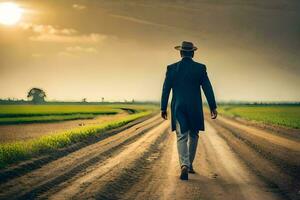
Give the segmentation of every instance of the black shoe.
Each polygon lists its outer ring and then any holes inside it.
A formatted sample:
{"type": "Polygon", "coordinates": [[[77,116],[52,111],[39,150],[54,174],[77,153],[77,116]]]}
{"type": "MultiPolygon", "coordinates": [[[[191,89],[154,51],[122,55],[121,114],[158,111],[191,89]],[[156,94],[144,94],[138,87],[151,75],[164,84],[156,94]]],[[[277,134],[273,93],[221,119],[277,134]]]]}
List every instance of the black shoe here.
{"type": "Polygon", "coordinates": [[[188,171],[188,173],[195,174],[196,173],[193,168],[193,166],[191,166],[188,171]]]}
{"type": "Polygon", "coordinates": [[[181,167],[181,172],[180,179],[183,180],[188,180],[188,167],[184,165],[184,166],[181,167]]]}

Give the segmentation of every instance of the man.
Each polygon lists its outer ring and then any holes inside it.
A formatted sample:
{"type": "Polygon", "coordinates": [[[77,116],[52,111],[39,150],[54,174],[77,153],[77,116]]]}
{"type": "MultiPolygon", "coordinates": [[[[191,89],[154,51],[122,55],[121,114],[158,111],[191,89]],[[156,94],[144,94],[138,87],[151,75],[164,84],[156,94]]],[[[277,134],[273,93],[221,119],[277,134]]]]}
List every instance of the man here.
{"type": "Polygon", "coordinates": [[[180,51],[182,60],[168,66],[162,92],[161,105],[161,114],[162,118],[167,119],[167,110],[169,95],[172,88],[173,95],[171,105],[171,112],[172,114],[171,119],[172,131],[176,130],[177,140],[177,146],[181,168],[181,172],[180,179],[184,180],[188,180],[188,173],[195,173],[192,165],[195,155],[197,147],[199,131],[204,131],[204,119],[200,86],[202,87],[208,103],[211,113],[211,118],[214,119],[217,117],[217,108],[213,91],[210,81],[207,74],[205,65],[193,61],[194,52],[198,49],[192,44],[194,43],[184,41],[181,46],[176,46],[175,49],[180,51]]]}

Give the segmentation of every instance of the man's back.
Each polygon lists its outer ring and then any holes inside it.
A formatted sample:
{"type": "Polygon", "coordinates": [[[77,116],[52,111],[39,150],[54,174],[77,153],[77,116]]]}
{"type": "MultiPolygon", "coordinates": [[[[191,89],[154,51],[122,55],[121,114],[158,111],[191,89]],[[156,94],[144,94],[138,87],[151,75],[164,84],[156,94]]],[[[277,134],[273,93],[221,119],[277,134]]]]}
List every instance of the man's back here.
{"type": "Polygon", "coordinates": [[[185,123],[182,123],[182,129],[186,130],[187,129],[198,131],[200,130],[204,130],[204,122],[202,102],[201,93],[201,86],[205,94],[210,108],[212,110],[216,108],[215,98],[213,92],[212,87],[207,75],[206,70],[206,66],[202,64],[195,62],[192,58],[188,57],[184,57],[181,61],[168,66],[165,80],[163,88],[161,103],[161,109],[166,111],[168,102],[170,90],[172,90],[173,94],[171,105],[172,115],[172,130],[176,130],[176,118],[180,118],[185,119],[185,123]]]}
{"type": "Polygon", "coordinates": [[[170,65],[170,69],[172,72],[173,77],[172,78],[172,83],[173,99],[175,96],[178,103],[188,104],[192,101],[199,101],[200,95],[200,87],[205,75],[205,65],[198,63],[194,61],[190,58],[186,57],[187,58],[184,58],[180,61],[172,65],[170,65]]]}

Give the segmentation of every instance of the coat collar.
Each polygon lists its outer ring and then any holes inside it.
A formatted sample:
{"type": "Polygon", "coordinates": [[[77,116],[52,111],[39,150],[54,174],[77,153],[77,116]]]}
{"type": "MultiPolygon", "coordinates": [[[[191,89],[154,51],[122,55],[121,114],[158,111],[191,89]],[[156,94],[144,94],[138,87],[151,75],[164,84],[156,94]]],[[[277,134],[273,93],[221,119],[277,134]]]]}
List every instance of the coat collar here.
{"type": "Polygon", "coordinates": [[[192,61],[194,60],[190,57],[183,57],[182,60],[183,62],[188,61],[192,61]]]}

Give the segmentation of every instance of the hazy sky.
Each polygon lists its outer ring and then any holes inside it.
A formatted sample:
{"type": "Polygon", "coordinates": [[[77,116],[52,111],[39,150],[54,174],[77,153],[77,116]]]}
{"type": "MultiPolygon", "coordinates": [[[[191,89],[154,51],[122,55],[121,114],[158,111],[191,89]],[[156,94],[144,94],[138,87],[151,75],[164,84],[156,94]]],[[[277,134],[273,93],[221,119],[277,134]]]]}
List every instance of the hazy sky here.
{"type": "Polygon", "coordinates": [[[91,100],[99,100],[103,97],[108,100],[134,99],[139,100],[159,100],[163,81],[167,65],[176,62],[179,58],[179,53],[173,48],[184,40],[191,41],[198,47],[195,57],[196,61],[206,64],[218,100],[234,100],[277,101],[281,100],[300,101],[300,0],[179,0],[175,1],[167,0],[64,0],[55,1],[27,0],[25,1],[15,1],[24,11],[22,18],[18,24],[9,26],[0,23],[0,98],[26,98],[27,91],[32,87],[39,87],[45,90],[49,99],[66,100],[80,100],[84,98],[91,100]]]}

